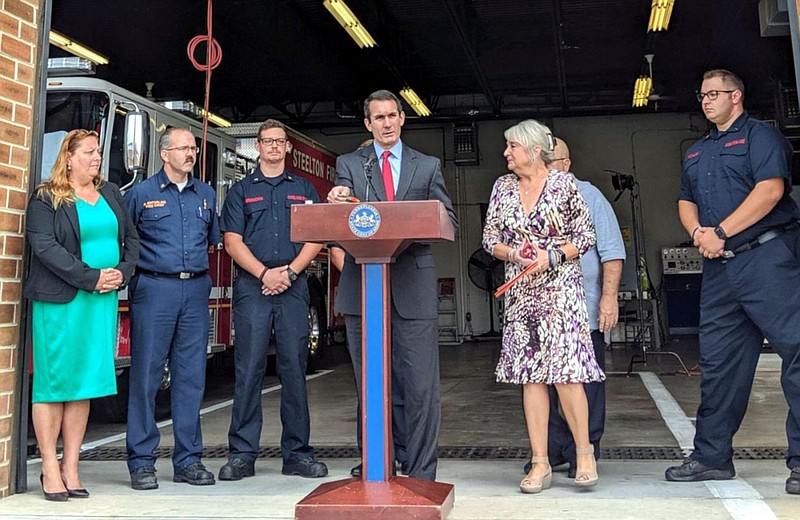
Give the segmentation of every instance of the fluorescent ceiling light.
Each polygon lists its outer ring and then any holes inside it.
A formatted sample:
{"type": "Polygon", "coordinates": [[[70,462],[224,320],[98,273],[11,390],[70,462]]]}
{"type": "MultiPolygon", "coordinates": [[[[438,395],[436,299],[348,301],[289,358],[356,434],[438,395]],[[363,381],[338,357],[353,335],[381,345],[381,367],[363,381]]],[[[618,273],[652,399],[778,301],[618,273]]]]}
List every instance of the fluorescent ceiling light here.
{"type": "Polygon", "coordinates": [[[399,92],[403,98],[420,117],[426,117],[431,115],[431,111],[429,109],[413,89],[406,87],[399,92]]]}
{"type": "Polygon", "coordinates": [[[51,30],[49,33],[49,40],[50,44],[54,45],[74,55],[88,60],[98,65],[105,65],[109,63],[108,58],[78,43],[73,41],[61,34],[51,30]]]}
{"type": "MultiPolygon", "coordinates": [[[[224,128],[231,127],[232,123],[220,116],[211,112],[208,112],[207,118],[209,122],[211,122],[220,127],[224,128]]],[[[205,110],[201,108],[200,111],[201,117],[205,112],[205,110]]]]}
{"type": "Polygon", "coordinates": [[[675,0],[653,0],[652,3],[651,13],[648,25],[648,32],[663,31],[667,30],[674,5],[675,0]]]}
{"type": "Polygon", "coordinates": [[[648,76],[640,76],[636,81],[634,86],[632,107],[642,107],[647,105],[649,100],[648,99],[652,89],[652,78],[648,76]]]}
{"type": "Polygon", "coordinates": [[[342,0],[324,0],[323,4],[326,8],[359,46],[361,48],[368,47],[370,48],[375,46],[376,42],[349,8],[342,0]]]}

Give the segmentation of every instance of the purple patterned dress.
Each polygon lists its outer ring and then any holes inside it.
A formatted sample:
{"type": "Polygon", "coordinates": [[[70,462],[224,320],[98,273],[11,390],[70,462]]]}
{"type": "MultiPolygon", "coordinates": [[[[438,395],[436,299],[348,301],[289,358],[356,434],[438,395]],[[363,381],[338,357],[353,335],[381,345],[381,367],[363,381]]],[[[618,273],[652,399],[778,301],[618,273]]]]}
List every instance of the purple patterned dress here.
{"type": "MultiPolygon", "coordinates": [[[[528,276],[515,284],[505,295],[504,326],[500,358],[495,372],[497,381],[517,384],[532,383],[548,384],[561,383],[583,383],[604,381],[605,376],[595,359],[588,323],[588,316],[580,262],[577,258],[540,273],[528,276]]],[[[490,252],[495,244],[500,243],[518,249],[525,239],[545,250],[571,243],[583,254],[595,243],[596,239],[588,208],[571,175],[551,169],[539,198],[529,215],[525,215],[519,195],[519,181],[515,174],[504,175],[495,182],[488,208],[483,235],[483,247],[490,252]]],[[[505,272],[507,280],[517,275],[523,268],[517,264],[506,261],[505,272]]]]}

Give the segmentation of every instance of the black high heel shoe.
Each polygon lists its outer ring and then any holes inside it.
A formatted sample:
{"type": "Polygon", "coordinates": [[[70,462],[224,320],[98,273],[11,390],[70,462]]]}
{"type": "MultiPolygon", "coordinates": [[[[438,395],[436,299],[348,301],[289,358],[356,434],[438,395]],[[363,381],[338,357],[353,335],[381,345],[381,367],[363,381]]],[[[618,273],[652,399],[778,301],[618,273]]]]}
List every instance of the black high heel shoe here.
{"type": "Polygon", "coordinates": [[[90,494],[87,489],[81,488],[69,489],[67,486],[66,480],[64,480],[62,475],[62,481],[67,489],[68,496],[71,498],[89,498],[90,494]]]}
{"type": "Polygon", "coordinates": [[[51,501],[67,501],[70,495],[68,491],[49,493],[44,489],[43,478],[43,474],[40,474],[40,480],[42,491],[44,495],[46,500],[51,501]]]}
{"type": "MultiPolygon", "coordinates": [[[[70,498],[89,498],[90,494],[87,489],[83,488],[79,488],[71,489],[68,486],[67,482],[62,472],[61,478],[64,485],[70,498]]],[[[60,467],[64,467],[60,465],[60,467]]]]}

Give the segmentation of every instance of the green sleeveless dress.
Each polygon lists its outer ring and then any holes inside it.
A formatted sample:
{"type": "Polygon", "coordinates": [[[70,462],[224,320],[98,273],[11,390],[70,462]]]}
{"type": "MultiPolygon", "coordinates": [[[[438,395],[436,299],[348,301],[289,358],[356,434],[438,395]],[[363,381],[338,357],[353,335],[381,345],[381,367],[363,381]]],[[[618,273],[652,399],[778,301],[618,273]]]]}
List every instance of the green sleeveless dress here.
{"type": "MultiPolygon", "coordinates": [[[[32,402],[62,402],[88,399],[117,394],[114,361],[117,339],[117,321],[118,299],[116,291],[103,294],[78,290],[76,297],[68,303],[57,303],[34,301],[32,308],[33,356],[33,377],[32,402]]],[[[94,206],[76,198],[76,205],[80,229],[82,261],[93,268],[112,268],[119,263],[118,223],[116,216],[101,195],[94,206]]]]}

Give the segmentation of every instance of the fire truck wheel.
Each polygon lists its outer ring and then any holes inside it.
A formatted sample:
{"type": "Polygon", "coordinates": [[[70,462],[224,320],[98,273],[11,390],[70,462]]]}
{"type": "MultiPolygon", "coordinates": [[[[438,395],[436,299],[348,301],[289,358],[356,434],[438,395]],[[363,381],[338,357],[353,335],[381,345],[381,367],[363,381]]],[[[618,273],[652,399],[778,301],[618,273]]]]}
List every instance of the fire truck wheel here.
{"type": "Polygon", "coordinates": [[[125,423],[127,419],[129,372],[128,374],[128,368],[123,368],[117,375],[117,394],[96,399],[91,401],[91,415],[93,420],[106,423],[125,423]]]}
{"type": "Polygon", "coordinates": [[[313,373],[319,366],[327,344],[327,315],[323,288],[321,283],[315,278],[309,278],[309,294],[310,298],[309,311],[309,353],[307,367],[307,373],[313,373]]]}
{"type": "MultiPolygon", "coordinates": [[[[91,417],[93,421],[104,423],[125,423],[127,420],[127,415],[129,386],[129,368],[124,368],[117,376],[117,394],[92,400],[91,405],[91,417]]],[[[159,390],[156,397],[156,419],[160,421],[169,417],[171,412],[170,403],[170,389],[159,390]]]]}

